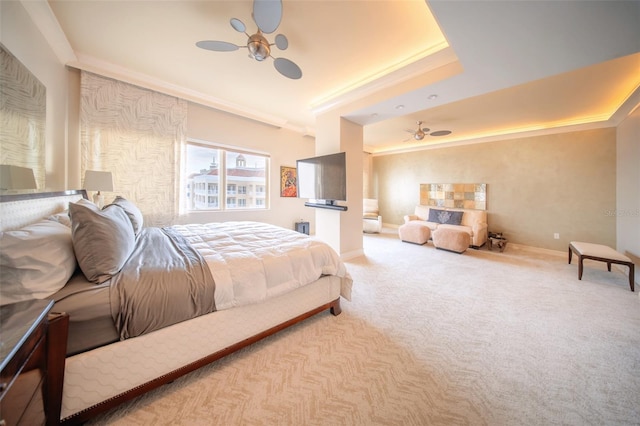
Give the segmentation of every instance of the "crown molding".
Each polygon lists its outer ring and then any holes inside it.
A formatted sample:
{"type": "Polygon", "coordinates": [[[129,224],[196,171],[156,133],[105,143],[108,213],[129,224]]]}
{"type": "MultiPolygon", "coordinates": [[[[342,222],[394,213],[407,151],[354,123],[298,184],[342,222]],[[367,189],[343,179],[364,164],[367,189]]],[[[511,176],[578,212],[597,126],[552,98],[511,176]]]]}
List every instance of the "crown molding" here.
{"type": "Polygon", "coordinates": [[[58,59],[63,65],[77,60],[75,53],[62,29],[49,4],[46,0],[21,0],[21,4],[24,8],[29,16],[40,31],[51,47],[58,59]]]}

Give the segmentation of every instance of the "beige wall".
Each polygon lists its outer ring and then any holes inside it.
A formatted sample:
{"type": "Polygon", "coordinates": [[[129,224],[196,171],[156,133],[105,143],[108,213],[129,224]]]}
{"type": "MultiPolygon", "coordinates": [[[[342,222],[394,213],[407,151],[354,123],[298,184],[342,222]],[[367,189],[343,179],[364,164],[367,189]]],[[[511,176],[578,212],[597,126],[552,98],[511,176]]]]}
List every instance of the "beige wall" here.
{"type": "Polygon", "coordinates": [[[252,220],[265,222],[293,229],[295,222],[302,220],[310,222],[311,232],[315,231],[315,213],[313,208],[304,207],[304,199],[280,197],[280,166],[288,166],[295,167],[297,159],[315,156],[315,144],[313,139],[285,129],[280,129],[189,102],[188,111],[187,136],[193,138],[231,146],[242,147],[270,154],[271,158],[271,165],[269,186],[270,206],[268,210],[256,211],[199,212],[181,217],[181,223],[196,222],[200,223],[236,220],[252,220]]]}
{"type": "Polygon", "coordinates": [[[616,218],[606,214],[616,206],[616,133],[614,128],[601,129],[434,149],[399,154],[376,156],[373,161],[373,173],[384,223],[399,225],[403,223],[403,215],[413,212],[414,206],[419,203],[419,183],[486,183],[489,231],[502,232],[513,243],[564,251],[571,240],[593,241],[616,247],[616,218]],[[558,240],[553,238],[554,233],[561,234],[558,240]]]}

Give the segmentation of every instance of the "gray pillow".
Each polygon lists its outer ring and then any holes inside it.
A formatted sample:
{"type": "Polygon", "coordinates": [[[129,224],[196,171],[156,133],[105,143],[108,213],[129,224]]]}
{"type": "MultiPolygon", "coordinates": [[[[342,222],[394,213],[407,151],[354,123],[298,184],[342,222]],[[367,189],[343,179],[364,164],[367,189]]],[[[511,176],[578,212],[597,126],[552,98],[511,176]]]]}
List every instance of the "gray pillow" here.
{"type": "Polygon", "coordinates": [[[135,247],[135,237],[130,219],[120,206],[108,206],[101,210],[96,211],[91,208],[72,202],[69,206],[73,247],[79,266],[88,280],[95,283],[101,283],[107,280],[120,271],[135,247]]]}
{"type": "Polygon", "coordinates": [[[428,221],[443,224],[460,225],[461,223],[463,212],[459,211],[451,211],[434,209],[430,209],[429,214],[428,221]]]}
{"type": "Polygon", "coordinates": [[[143,217],[141,212],[134,203],[120,196],[116,196],[116,197],[112,203],[105,207],[106,208],[113,205],[117,205],[124,210],[130,220],[133,227],[134,233],[136,237],[142,229],[143,225],[143,217]]]}

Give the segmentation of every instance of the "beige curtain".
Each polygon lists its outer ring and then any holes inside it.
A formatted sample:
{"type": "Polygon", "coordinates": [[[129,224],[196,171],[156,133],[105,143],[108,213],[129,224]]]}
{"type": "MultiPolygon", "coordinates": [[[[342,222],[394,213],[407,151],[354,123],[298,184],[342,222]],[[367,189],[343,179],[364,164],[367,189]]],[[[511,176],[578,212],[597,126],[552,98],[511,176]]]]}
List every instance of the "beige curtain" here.
{"type": "Polygon", "coordinates": [[[81,110],[80,117],[81,139],[81,170],[83,179],[85,170],[109,171],[113,173],[114,183],[114,193],[105,193],[105,203],[110,202],[117,194],[134,202],[144,214],[145,225],[158,226],[171,224],[178,215],[180,173],[179,175],[180,148],[184,141],[186,129],[187,104],[184,100],[83,71],[81,77],[81,110]]]}

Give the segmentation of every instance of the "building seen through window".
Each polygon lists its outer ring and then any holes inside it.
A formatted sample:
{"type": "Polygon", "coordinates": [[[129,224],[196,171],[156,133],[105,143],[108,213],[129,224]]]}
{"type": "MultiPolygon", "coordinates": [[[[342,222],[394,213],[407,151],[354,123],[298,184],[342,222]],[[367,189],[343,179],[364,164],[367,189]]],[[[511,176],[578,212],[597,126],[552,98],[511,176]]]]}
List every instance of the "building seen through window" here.
{"type": "Polygon", "coordinates": [[[269,157],[265,155],[236,151],[226,148],[221,148],[188,142],[186,152],[186,200],[187,210],[219,210],[242,209],[266,209],[268,205],[267,194],[267,182],[269,157]]]}

